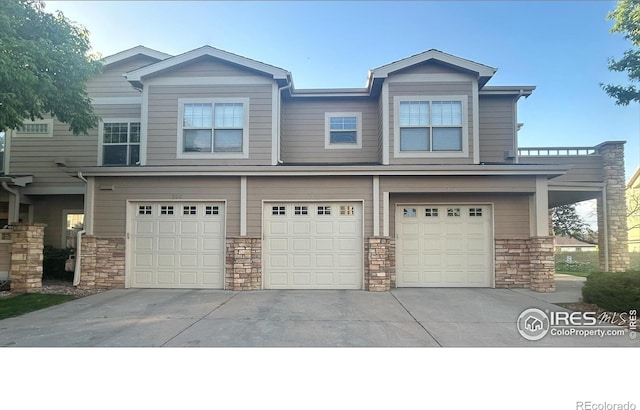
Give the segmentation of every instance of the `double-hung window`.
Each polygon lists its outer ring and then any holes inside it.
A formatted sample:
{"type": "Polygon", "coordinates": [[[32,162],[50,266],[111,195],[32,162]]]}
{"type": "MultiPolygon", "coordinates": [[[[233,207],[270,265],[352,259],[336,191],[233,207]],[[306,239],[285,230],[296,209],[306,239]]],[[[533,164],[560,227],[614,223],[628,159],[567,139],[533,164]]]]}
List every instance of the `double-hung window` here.
{"type": "Polygon", "coordinates": [[[465,106],[463,97],[458,98],[444,97],[429,99],[406,97],[396,98],[396,147],[395,151],[398,156],[406,156],[457,155],[466,152],[466,146],[467,142],[465,121],[467,117],[464,113],[465,106]]]}
{"type": "Polygon", "coordinates": [[[246,157],[248,153],[247,141],[248,129],[248,99],[235,100],[229,99],[200,100],[180,100],[179,104],[180,112],[178,136],[178,157],[184,158],[195,157],[201,158],[206,157],[246,157]]]}
{"type": "Polygon", "coordinates": [[[100,137],[102,142],[101,155],[101,164],[107,166],[134,166],[139,165],[140,157],[140,120],[104,120],[100,132],[100,137]]]}
{"type": "Polygon", "coordinates": [[[362,114],[359,112],[352,112],[348,113],[325,113],[325,149],[349,149],[362,147],[362,114]]]}

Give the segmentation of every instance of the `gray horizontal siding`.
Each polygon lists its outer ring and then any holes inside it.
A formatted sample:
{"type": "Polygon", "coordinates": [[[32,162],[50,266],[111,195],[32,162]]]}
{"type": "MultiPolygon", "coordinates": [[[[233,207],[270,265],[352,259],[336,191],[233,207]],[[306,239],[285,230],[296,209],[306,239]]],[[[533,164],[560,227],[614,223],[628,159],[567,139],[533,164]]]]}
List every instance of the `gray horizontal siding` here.
{"type": "Polygon", "coordinates": [[[282,105],[281,158],[285,162],[301,163],[308,162],[378,162],[378,107],[375,101],[341,99],[319,100],[292,100],[284,101],[282,105]],[[362,149],[325,149],[325,116],[326,112],[362,112],[362,149]]]}
{"type": "Polygon", "coordinates": [[[433,61],[427,61],[395,72],[392,74],[442,74],[457,73],[461,72],[443,64],[433,61]]]}
{"type": "Polygon", "coordinates": [[[263,177],[250,177],[247,182],[248,195],[247,212],[247,233],[251,236],[261,235],[262,217],[262,200],[322,201],[343,200],[364,200],[364,228],[365,236],[372,236],[372,179],[368,177],[346,177],[342,178],[320,177],[291,177],[285,178],[263,177]]]}
{"type": "Polygon", "coordinates": [[[159,72],[155,77],[209,77],[213,76],[230,77],[239,77],[261,75],[265,75],[249,69],[220,60],[210,56],[204,56],[198,59],[170,69],[159,72]]]}
{"type": "Polygon", "coordinates": [[[248,165],[267,165],[271,163],[272,113],[272,85],[220,85],[198,86],[169,86],[151,85],[149,89],[148,152],[147,161],[149,165],[229,165],[237,164],[248,165]],[[228,160],[222,159],[177,159],[178,111],[178,98],[217,98],[228,97],[249,98],[249,158],[228,160]]]}
{"type": "Polygon", "coordinates": [[[568,156],[526,157],[524,156],[519,158],[519,163],[524,164],[558,165],[562,167],[570,167],[570,170],[564,175],[554,178],[549,181],[549,185],[553,185],[557,183],[576,182],[604,182],[603,163],[603,159],[601,155],[589,155],[587,156],[568,156]]]}
{"type": "Polygon", "coordinates": [[[515,123],[516,119],[515,106],[515,100],[511,97],[482,97],[479,101],[479,124],[480,162],[508,162],[512,164],[513,160],[505,160],[505,151],[513,151],[516,149],[515,144],[515,123]]]}
{"type": "Polygon", "coordinates": [[[87,91],[92,98],[123,97],[140,97],[140,92],[134,89],[128,81],[123,76],[124,73],[146,66],[156,61],[156,60],[146,56],[139,55],[123,61],[107,66],[101,74],[87,83],[87,91]]]}
{"type": "Polygon", "coordinates": [[[446,82],[389,82],[389,140],[390,164],[466,164],[473,163],[473,114],[472,81],[450,81],[446,82]],[[468,96],[467,103],[467,125],[469,149],[469,158],[394,158],[394,141],[395,140],[394,129],[395,114],[394,109],[394,96],[448,96],[450,95],[464,95],[468,96]]]}
{"type": "Polygon", "coordinates": [[[134,200],[195,200],[226,200],[227,236],[239,236],[240,178],[190,177],[166,177],[160,178],[144,177],[102,178],[96,178],[94,231],[95,235],[114,236],[124,236],[126,226],[126,200],[134,200]],[[114,191],[100,190],[100,185],[114,186],[114,191]]]}

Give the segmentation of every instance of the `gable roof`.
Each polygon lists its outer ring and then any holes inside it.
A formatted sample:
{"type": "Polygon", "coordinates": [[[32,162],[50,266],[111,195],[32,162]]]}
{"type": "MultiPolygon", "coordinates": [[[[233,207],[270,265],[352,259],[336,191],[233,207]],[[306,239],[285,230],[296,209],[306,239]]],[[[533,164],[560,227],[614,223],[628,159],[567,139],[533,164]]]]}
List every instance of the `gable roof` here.
{"type": "Polygon", "coordinates": [[[155,50],[140,45],[135,47],[134,47],[103,58],[104,65],[108,65],[116,63],[138,55],[144,55],[155,59],[159,61],[171,57],[171,55],[155,50]]]}
{"type": "Polygon", "coordinates": [[[204,56],[208,56],[251,69],[270,75],[276,80],[290,80],[290,73],[283,69],[264,63],[221,50],[210,46],[204,46],[179,55],[171,57],[151,65],[126,73],[125,76],[129,82],[141,82],[144,76],[145,77],[191,61],[204,56]]]}
{"type": "Polygon", "coordinates": [[[435,49],[430,50],[390,63],[369,71],[368,87],[375,79],[381,78],[385,78],[392,73],[401,70],[432,60],[436,61],[477,74],[479,78],[479,84],[481,88],[495,73],[498,69],[482,64],[478,63],[449,54],[443,52],[435,49]]]}

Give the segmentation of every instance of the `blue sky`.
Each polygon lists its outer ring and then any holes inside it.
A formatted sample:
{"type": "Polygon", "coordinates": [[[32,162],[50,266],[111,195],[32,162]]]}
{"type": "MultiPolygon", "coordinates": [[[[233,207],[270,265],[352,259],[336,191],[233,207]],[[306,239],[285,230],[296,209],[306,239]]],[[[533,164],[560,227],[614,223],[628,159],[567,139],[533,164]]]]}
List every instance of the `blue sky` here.
{"type": "Polygon", "coordinates": [[[534,85],[538,88],[529,99],[522,99],[519,105],[519,121],[525,124],[519,134],[520,146],[592,146],[607,140],[626,140],[626,174],[629,179],[640,163],[640,105],[620,107],[601,90],[600,83],[625,83],[625,75],[608,72],[607,59],[620,56],[631,44],[619,34],[610,34],[612,23],[605,15],[616,7],[613,1],[528,2],[438,2],[384,2],[305,2],[299,1],[277,2],[177,2],[167,1],[47,2],[47,11],[61,10],[66,16],[88,28],[94,50],[106,56],[137,45],[143,45],[172,54],[178,54],[206,44],[283,68],[292,72],[296,88],[364,87],[368,70],[433,48],[500,69],[488,85],[534,85]]]}

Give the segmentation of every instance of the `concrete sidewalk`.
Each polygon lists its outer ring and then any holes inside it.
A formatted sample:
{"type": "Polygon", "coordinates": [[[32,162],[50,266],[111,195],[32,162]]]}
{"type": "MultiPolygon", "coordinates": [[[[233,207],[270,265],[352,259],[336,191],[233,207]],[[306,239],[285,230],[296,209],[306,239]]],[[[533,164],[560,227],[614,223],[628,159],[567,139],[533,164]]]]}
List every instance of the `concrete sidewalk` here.
{"type": "Polygon", "coordinates": [[[546,336],[541,340],[533,342],[522,338],[516,328],[517,316],[526,309],[533,307],[550,311],[565,310],[538,297],[532,297],[521,291],[502,289],[403,288],[381,293],[333,290],[321,291],[268,291],[234,292],[215,290],[183,290],[129,289],[112,290],[18,317],[0,321],[0,346],[35,346],[39,347],[70,346],[130,347],[181,346],[227,347],[242,346],[263,347],[350,346],[366,347],[505,346],[640,346],[640,339],[632,340],[629,335],[600,338],[546,336]]]}

